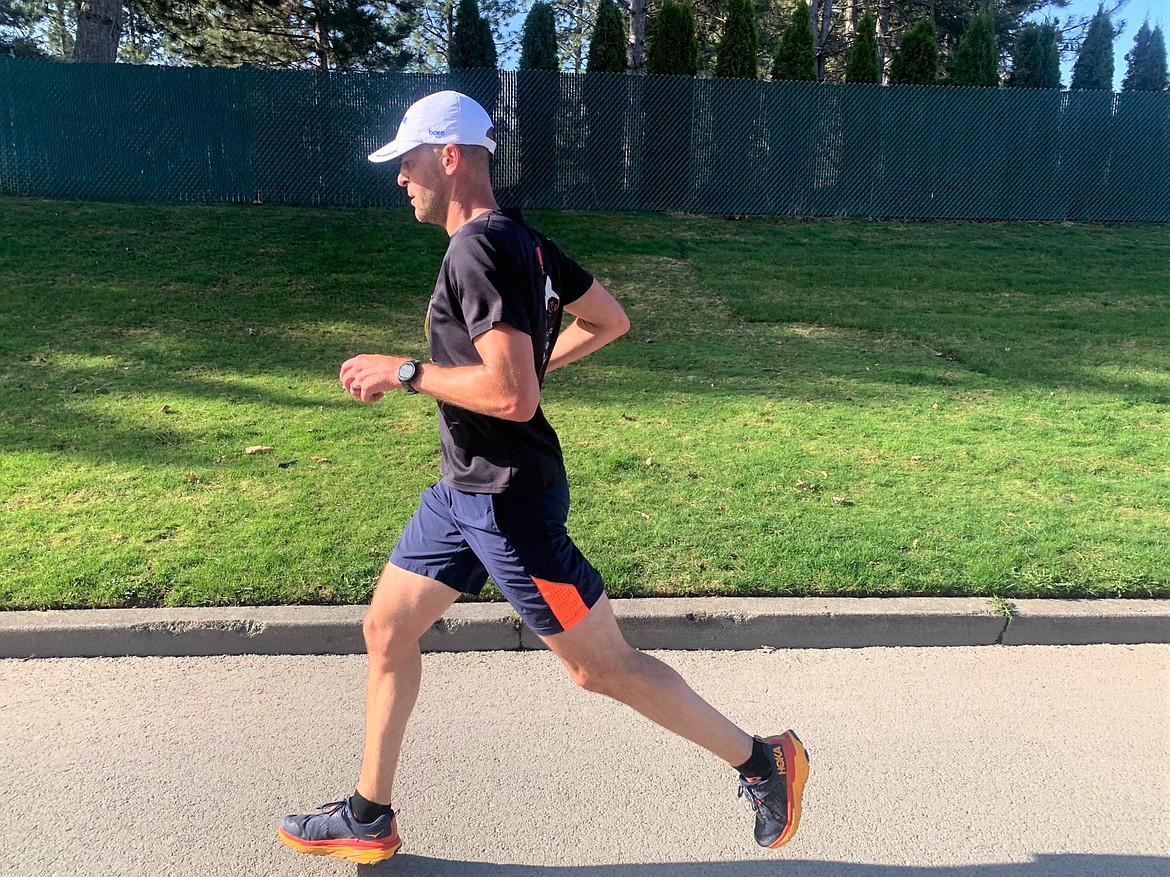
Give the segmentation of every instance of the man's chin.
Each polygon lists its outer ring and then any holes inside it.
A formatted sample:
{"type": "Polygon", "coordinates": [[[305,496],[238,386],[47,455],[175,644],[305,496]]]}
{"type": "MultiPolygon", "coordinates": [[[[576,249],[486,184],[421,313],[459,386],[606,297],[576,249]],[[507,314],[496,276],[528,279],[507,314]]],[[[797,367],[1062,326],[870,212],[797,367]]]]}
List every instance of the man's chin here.
{"type": "Polygon", "coordinates": [[[435,225],[439,227],[445,227],[445,221],[439,217],[428,215],[416,207],[414,214],[417,221],[421,223],[435,225]]]}

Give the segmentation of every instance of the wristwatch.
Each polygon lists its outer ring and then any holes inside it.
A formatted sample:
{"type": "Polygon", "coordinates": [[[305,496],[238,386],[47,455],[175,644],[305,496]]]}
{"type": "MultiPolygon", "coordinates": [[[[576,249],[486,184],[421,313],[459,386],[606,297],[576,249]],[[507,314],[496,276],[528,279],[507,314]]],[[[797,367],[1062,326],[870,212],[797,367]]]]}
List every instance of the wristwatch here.
{"type": "Polygon", "coordinates": [[[411,360],[403,363],[399,366],[397,373],[397,377],[401,384],[408,394],[415,394],[418,392],[410,383],[417,377],[419,372],[420,362],[416,360],[411,360]]]}

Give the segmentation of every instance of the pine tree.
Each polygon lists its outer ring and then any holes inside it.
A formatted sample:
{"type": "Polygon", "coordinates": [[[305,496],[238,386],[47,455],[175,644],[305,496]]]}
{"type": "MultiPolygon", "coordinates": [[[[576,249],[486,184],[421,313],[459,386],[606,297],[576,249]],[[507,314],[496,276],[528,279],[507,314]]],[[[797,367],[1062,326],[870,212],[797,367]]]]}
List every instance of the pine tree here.
{"type": "Polygon", "coordinates": [[[247,64],[262,67],[326,70],[401,70],[413,57],[405,47],[415,9],[412,3],[396,1],[392,3],[357,0],[191,0],[179,3],[168,0],[138,0],[136,7],[162,32],[167,53],[192,63],[225,66],[247,64]]]}
{"type": "Polygon", "coordinates": [[[167,64],[170,60],[164,47],[165,33],[147,13],[142,3],[129,1],[126,5],[126,14],[118,57],[120,62],[136,64],[167,64]]]}
{"type": "MultiPolygon", "coordinates": [[[[458,0],[410,0],[415,10],[410,19],[410,32],[407,45],[412,55],[412,69],[426,73],[441,73],[449,68],[450,48],[454,35],[458,0]]],[[[527,5],[520,0],[479,0],[478,5],[481,16],[488,22],[493,36],[493,42],[499,55],[505,55],[519,44],[519,29],[510,23],[518,20],[527,5]]]]}
{"type": "Polygon", "coordinates": [[[584,73],[587,59],[589,37],[595,26],[596,0],[548,0],[553,9],[557,56],[561,61],[561,70],[578,74],[584,73]]]}
{"type": "Polygon", "coordinates": [[[497,52],[492,36],[489,24],[480,14],[476,0],[459,0],[456,16],[456,23],[449,51],[448,63],[451,70],[468,69],[495,68],[497,64],[497,52]]]}
{"type": "Polygon", "coordinates": [[[318,16],[320,28],[329,32],[328,48],[319,55],[319,62],[328,59],[328,64],[318,63],[318,69],[363,70],[400,70],[410,61],[410,54],[400,48],[409,34],[410,27],[405,20],[399,20],[395,26],[383,13],[364,0],[332,0],[328,3],[318,0],[310,6],[319,10],[318,16]]]}
{"type": "Polygon", "coordinates": [[[1114,32],[1110,17],[1103,7],[1099,7],[1091,23],[1073,68],[1071,90],[1113,90],[1114,63],[1113,48],[1114,32]]]}
{"type": "Polygon", "coordinates": [[[45,60],[50,57],[40,46],[33,37],[32,32],[39,10],[32,9],[30,3],[10,0],[0,0],[0,56],[7,56],[19,58],[45,60]]]}
{"type": "Polygon", "coordinates": [[[994,25],[989,11],[982,11],[973,20],[957,51],[947,84],[960,87],[994,88],[999,86],[998,57],[995,42],[994,25]]]}
{"type": "Polygon", "coordinates": [[[876,32],[876,20],[872,12],[866,11],[859,24],[855,41],[846,67],[845,78],[846,83],[865,84],[875,84],[880,82],[880,73],[878,63],[878,46],[876,32]]]}
{"type": "Polygon", "coordinates": [[[521,42],[521,54],[518,69],[555,71],[559,70],[555,17],[551,4],[542,0],[538,0],[532,7],[524,23],[521,42]]]}
{"type": "Polygon", "coordinates": [[[727,18],[719,45],[715,73],[716,77],[738,79],[756,79],[758,75],[758,37],[755,11],[752,0],[728,0],[727,18]]]}
{"type": "Polygon", "coordinates": [[[1165,42],[1161,26],[1151,29],[1145,21],[1135,37],[1134,47],[1125,57],[1128,64],[1127,72],[1122,85],[1123,91],[1161,91],[1167,89],[1167,59],[1165,42]]]}
{"type": "Polygon", "coordinates": [[[891,83],[897,85],[932,85],[937,81],[939,52],[937,38],[933,19],[927,16],[914,25],[905,35],[891,63],[890,78],[891,83]]]}
{"type": "Polygon", "coordinates": [[[1013,51],[1012,71],[1006,83],[1008,87],[1056,89],[1060,88],[1058,33],[1054,25],[1046,23],[1041,25],[1027,25],[1019,32],[1013,51]]]}
{"type": "Polygon", "coordinates": [[[693,14],[690,8],[672,0],[665,0],[651,27],[651,32],[647,40],[646,73],[658,75],[694,76],[698,73],[698,45],[693,14]]]}
{"type": "Polygon", "coordinates": [[[627,68],[626,34],[622,14],[614,0],[600,0],[597,12],[594,30],[589,46],[587,62],[587,73],[624,73],[627,68]]]}
{"type": "Polygon", "coordinates": [[[799,0],[791,20],[782,33],[772,68],[772,79],[778,81],[816,81],[814,40],[809,7],[805,0],[799,0]]]}
{"type": "Polygon", "coordinates": [[[582,81],[583,103],[586,114],[586,161],[597,198],[603,204],[613,204],[623,192],[626,161],[625,138],[625,117],[612,111],[616,101],[622,100],[626,84],[616,77],[628,70],[628,55],[624,17],[615,0],[600,0],[595,16],[595,23],[588,50],[586,74],[582,81]],[[596,73],[610,76],[591,76],[596,73]]]}
{"type": "Polygon", "coordinates": [[[67,60],[73,57],[74,38],[76,31],[77,5],[73,0],[41,0],[40,4],[44,14],[37,22],[38,30],[43,28],[43,44],[51,57],[55,60],[67,60]]]}
{"type": "Polygon", "coordinates": [[[517,126],[523,197],[530,203],[546,202],[553,197],[556,186],[556,125],[559,85],[559,78],[550,74],[558,70],[555,16],[552,4],[537,0],[526,17],[522,31],[520,69],[517,81],[517,126]]]}

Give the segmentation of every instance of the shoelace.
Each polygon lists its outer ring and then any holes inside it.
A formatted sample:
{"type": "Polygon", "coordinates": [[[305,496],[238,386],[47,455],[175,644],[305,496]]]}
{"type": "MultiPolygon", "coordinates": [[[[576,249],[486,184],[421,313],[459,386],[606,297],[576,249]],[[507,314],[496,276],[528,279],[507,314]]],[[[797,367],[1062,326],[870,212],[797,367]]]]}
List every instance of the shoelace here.
{"type": "Polygon", "coordinates": [[[745,781],[741,781],[738,788],[737,797],[747,797],[751,808],[753,812],[759,814],[763,812],[774,817],[775,815],[765,802],[767,792],[759,791],[754,784],[750,784],[745,781]]]}
{"type": "MultiPolygon", "coordinates": [[[[356,820],[351,813],[342,815],[345,822],[355,834],[364,834],[368,837],[376,837],[367,828],[363,828],[361,823],[356,820]]],[[[344,807],[348,802],[348,798],[343,800],[320,805],[317,809],[326,813],[326,815],[332,815],[344,807]]]]}
{"type": "MultiPolygon", "coordinates": [[[[363,831],[361,826],[351,814],[342,812],[342,820],[355,837],[374,837],[367,831],[363,831]]],[[[331,816],[344,808],[348,800],[341,800],[320,805],[317,809],[322,812],[327,816],[331,816]]]]}

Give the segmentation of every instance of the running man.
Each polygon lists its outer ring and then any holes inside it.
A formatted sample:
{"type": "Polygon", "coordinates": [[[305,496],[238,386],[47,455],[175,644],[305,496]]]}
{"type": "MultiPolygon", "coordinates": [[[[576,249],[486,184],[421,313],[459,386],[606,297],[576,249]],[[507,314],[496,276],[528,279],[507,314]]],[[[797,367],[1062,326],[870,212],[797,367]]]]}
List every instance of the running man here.
{"type": "Polygon", "coordinates": [[[797,830],[808,767],[807,753],[792,730],[766,739],[751,737],[698,696],[672,668],[626,644],[598,574],[566,534],[569,491],[558,438],[539,407],[544,375],[588,355],[624,334],[630,326],[622,307],[600,283],[546,238],[498,208],[488,174],[496,143],[491,119],[479,104],[459,92],[443,91],[424,98],[408,108],[394,140],[369,156],[374,163],[401,159],[397,182],[406,189],[417,220],[443,227],[451,238],[427,312],[431,362],[374,354],[359,355],[343,363],[339,376],[346,393],[368,404],[395,390],[432,396],[438,402],[442,480],[425,492],[381,575],[362,626],[368,654],[364,748],[357,788],[349,798],[282,821],[278,836],[294,850],[368,864],[390,858],[401,844],[392,803],[393,785],[406,725],[419,691],[422,667],[419,639],[463,593],[478,594],[489,575],[523,620],[562,661],[576,684],[625,703],[649,719],[704,748],[734,767],[755,815],[755,839],[765,848],[785,845],[797,830]],[[561,331],[562,311],[575,318],[561,331]]]}

